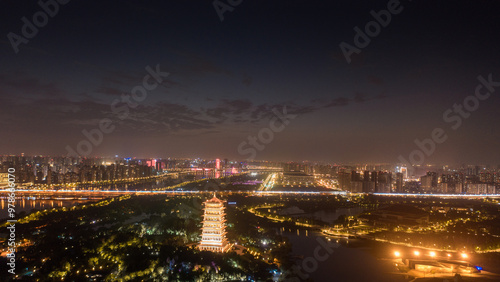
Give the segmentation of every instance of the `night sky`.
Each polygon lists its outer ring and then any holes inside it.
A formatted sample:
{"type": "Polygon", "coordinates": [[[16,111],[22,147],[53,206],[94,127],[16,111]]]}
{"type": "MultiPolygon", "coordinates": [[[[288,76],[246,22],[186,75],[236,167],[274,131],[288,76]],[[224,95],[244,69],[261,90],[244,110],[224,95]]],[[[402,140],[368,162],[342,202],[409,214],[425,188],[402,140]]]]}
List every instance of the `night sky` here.
{"type": "Polygon", "coordinates": [[[0,55],[0,154],[40,154],[65,155],[67,146],[74,148],[85,138],[81,131],[98,128],[101,120],[107,118],[113,121],[115,131],[103,135],[103,142],[92,148],[91,156],[188,157],[244,159],[248,156],[238,153],[238,145],[268,126],[275,107],[280,113],[285,105],[289,113],[298,115],[262,150],[257,152],[256,159],[281,160],[313,160],[335,162],[397,162],[400,154],[406,158],[417,147],[413,140],[430,138],[434,128],[442,128],[448,137],[425,161],[431,163],[449,163],[500,164],[499,87],[472,112],[457,129],[443,119],[443,113],[474,93],[480,76],[500,82],[500,26],[498,1],[401,1],[402,12],[392,15],[390,22],[348,63],[339,46],[342,41],[354,46],[355,26],[363,30],[366,24],[374,19],[370,12],[385,9],[390,1],[242,1],[230,11],[225,12],[221,21],[212,1],[89,1],[73,0],[59,7],[59,11],[26,43],[20,43],[17,55],[8,36],[10,31],[22,37],[23,16],[32,22],[34,14],[44,10],[34,1],[0,1],[1,34],[0,55]],[[121,120],[111,109],[112,102],[141,84],[149,66],[154,69],[157,65],[169,76],[121,120]]]}

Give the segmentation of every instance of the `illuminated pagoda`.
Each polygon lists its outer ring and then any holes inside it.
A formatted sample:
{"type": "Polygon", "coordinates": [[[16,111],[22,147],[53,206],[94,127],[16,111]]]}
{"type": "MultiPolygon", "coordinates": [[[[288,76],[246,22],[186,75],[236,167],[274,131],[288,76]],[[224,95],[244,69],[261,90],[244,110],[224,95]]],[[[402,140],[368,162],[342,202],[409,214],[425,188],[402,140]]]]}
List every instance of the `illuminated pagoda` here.
{"type": "Polygon", "coordinates": [[[204,202],[205,207],[204,212],[202,232],[202,238],[198,248],[201,250],[205,250],[215,252],[226,252],[230,247],[225,236],[226,235],[225,226],[225,222],[224,201],[216,198],[215,193],[213,198],[204,202]]]}

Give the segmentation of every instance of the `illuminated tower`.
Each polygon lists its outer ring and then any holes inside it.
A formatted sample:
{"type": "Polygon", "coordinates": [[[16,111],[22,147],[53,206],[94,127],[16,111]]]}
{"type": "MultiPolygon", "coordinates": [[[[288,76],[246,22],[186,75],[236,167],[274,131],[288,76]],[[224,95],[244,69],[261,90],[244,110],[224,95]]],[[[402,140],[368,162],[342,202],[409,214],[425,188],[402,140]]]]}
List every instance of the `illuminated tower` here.
{"type": "Polygon", "coordinates": [[[220,170],[221,168],[220,163],[220,159],[216,159],[215,170],[215,178],[220,178],[221,174],[220,176],[220,170]]]}
{"type": "Polygon", "coordinates": [[[229,249],[229,245],[225,236],[226,235],[225,226],[225,220],[224,203],[221,199],[215,198],[215,193],[213,198],[204,202],[205,206],[204,211],[203,223],[202,232],[202,238],[198,248],[201,250],[205,250],[215,252],[225,252],[229,249]]]}

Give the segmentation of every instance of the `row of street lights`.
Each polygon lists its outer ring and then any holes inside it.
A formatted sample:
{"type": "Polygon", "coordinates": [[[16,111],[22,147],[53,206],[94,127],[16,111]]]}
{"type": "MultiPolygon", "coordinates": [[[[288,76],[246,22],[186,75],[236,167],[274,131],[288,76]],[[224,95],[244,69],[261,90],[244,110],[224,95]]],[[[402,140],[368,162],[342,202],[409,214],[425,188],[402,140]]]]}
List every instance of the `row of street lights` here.
{"type": "MultiPolygon", "coordinates": [[[[432,251],[430,251],[427,255],[433,258],[437,256],[436,252],[432,251]]],[[[399,258],[402,256],[401,252],[397,251],[394,251],[394,256],[398,258],[399,258]]],[[[413,254],[415,257],[419,257],[421,254],[421,252],[417,250],[416,249],[413,253],[413,254]]],[[[469,256],[465,253],[460,253],[460,257],[463,259],[467,259],[468,257],[469,256]]],[[[451,258],[452,255],[449,253],[447,253],[447,257],[450,258],[451,258]]]]}

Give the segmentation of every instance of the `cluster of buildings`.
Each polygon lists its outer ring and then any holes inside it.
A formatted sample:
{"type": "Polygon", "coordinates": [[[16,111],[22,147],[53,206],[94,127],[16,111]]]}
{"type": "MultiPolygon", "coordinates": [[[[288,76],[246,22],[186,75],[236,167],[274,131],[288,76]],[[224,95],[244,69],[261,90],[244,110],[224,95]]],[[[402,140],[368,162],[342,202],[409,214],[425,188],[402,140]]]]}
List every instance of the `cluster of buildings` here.
{"type": "Polygon", "coordinates": [[[364,164],[354,165],[322,164],[307,162],[289,162],[277,164],[283,172],[275,184],[285,186],[293,186],[297,185],[302,187],[315,186],[318,179],[332,179],[340,190],[361,193],[413,193],[436,194],[500,194],[500,165],[495,168],[491,166],[463,165],[453,168],[446,166],[420,166],[409,169],[404,166],[396,166],[389,164],[364,164]]]}
{"type": "Polygon", "coordinates": [[[15,168],[16,182],[20,183],[43,184],[47,185],[60,184],[93,182],[122,180],[154,176],[160,172],[182,170],[197,170],[212,169],[223,170],[227,168],[234,168],[238,164],[229,160],[175,159],[147,159],[125,158],[83,158],[44,156],[12,156],[0,156],[0,173],[5,173],[10,168],[15,168]]]}
{"type": "Polygon", "coordinates": [[[275,185],[299,187],[311,187],[318,186],[318,179],[328,180],[341,190],[362,193],[418,193],[433,194],[437,193],[452,194],[495,194],[500,193],[500,166],[493,168],[489,166],[464,165],[453,169],[446,166],[424,166],[414,167],[410,170],[403,166],[396,166],[389,164],[355,165],[326,164],[310,162],[272,162],[262,161],[246,162],[230,161],[226,159],[157,159],[113,158],[83,158],[44,156],[10,156],[0,156],[0,173],[6,173],[8,168],[15,168],[16,183],[26,183],[51,185],[56,184],[80,183],[121,180],[154,176],[161,172],[170,172],[191,170],[195,173],[201,173],[208,177],[219,177],[226,172],[230,174],[247,169],[256,168],[277,168],[281,171],[275,185]]]}
{"type": "Polygon", "coordinates": [[[457,194],[493,194],[500,193],[500,172],[488,171],[484,171],[477,174],[472,174],[456,173],[439,175],[435,172],[428,172],[420,178],[420,188],[423,193],[434,193],[457,194]]]}
{"type": "Polygon", "coordinates": [[[399,172],[377,171],[366,171],[362,172],[354,171],[349,172],[339,172],[338,177],[339,189],[352,192],[375,193],[413,193],[436,194],[495,194],[500,193],[500,172],[487,172],[477,175],[466,175],[462,173],[441,174],[431,171],[420,177],[410,178],[399,172]]]}
{"type": "Polygon", "coordinates": [[[500,169],[495,169],[477,166],[468,166],[463,168],[455,169],[442,168],[438,169],[428,167],[429,171],[414,171],[411,176],[405,167],[398,167],[394,170],[378,170],[371,171],[367,170],[361,171],[357,168],[340,168],[337,176],[339,189],[352,192],[375,193],[413,193],[436,194],[496,194],[500,193],[500,169]]]}
{"type": "Polygon", "coordinates": [[[19,183],[44,184],[48,185],[80,182],[103,181],[109,181],[132,178],[153,176],[160,168],[157,164],[153,165],[145,160],[131,160],[109,161],[102,159],[83,159],[79,160],[74,158],[56,157],[12,157],[8,157],[3,157],[0,166],[0,171],[5,171],[10,167],[15,168],[16,182],[19,183]]]}
{"type": "Polygon", "coordinates": [[[383,171],[363,171],[365,172],[352,171],[349,173],[343,171],[340,172],[338,177],[339,187],[343,190],[352,192],[365,193],[388,193],[392,192],[393,176],[391,172],[383,171]]]}

